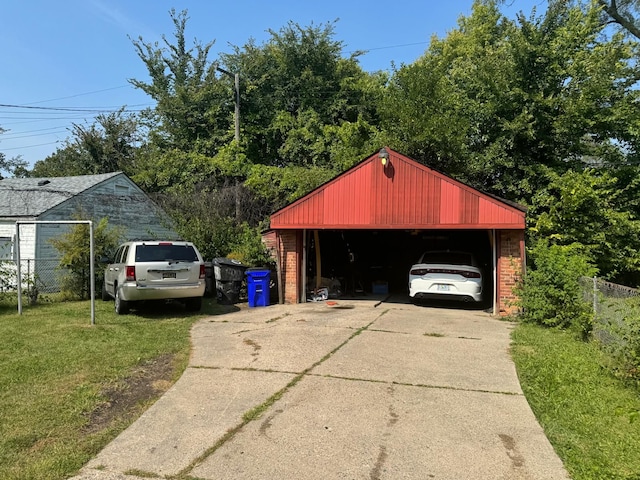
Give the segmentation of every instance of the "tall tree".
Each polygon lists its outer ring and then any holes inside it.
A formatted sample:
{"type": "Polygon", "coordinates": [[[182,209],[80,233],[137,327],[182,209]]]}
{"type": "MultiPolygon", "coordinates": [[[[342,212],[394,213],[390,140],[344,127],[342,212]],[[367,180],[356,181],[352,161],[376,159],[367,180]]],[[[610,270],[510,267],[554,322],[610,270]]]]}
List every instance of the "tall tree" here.
{"type": "MultiPolygon", "coordinates": [[[[27,162],[23,160],[21,156],[14,157],[7,159],[4,153],[0,152],[0,179],[2,179],[3,175],[10,175],[18,177],[24,176],[27,174],[26,165],[27,167],[27,162]]],[[[0,127],[0,135],[7,131],[1,127],[0,127]]]]}
{"type": "Polygon", "coordinates": [[[133,41],[134,48],[146,67],[151,81],[130,78],[129,82],[149,95],[156,103],[155,107],[147,111],[147,117],[150,130],[150,141],[162,149],[175,149],[185,152],[193,151],[213,157],[221,145],[231,140],[232,131],[229,127],[229,120],[233,111],[234,94],[227,83],[218,81],[216,77],[216,64],[209,59],[209,52],[214,41],[204,44],[196,40],[191,48],[187,44],[185,34],[188,17],[186,10],[178,13],[172,8],[170,15],[175,28],[173,42],[162,35],[163,44],[145,42],[141,37],[133,41]]]}
{"type": "Polygon", "coordinates": [[[243,142],[247,156],[253,163],[280,167],[288,165],[311,166],[334,169],[336,146],[345,139],[351,143],[344,148],[353,149],[354,143],[361,156],[370,152],[377,133],[374,126],[377,121],[377,101],[382,95],[386,77],[379,74],[370,75],[363,71],[358,63],[356,54],[346,58],[342,56],[343,43],[335,39],[335,22],[305,27],[291,22],[278,31],[270,30],[270,38],[260,46],[252,39],[242,47],[234,46],[232,54],[221,54],[221,60],[229,71],[240,72],[242,83],[242,114],[243,142]],[[344,127],[352,134],[341,137],[335,130],[344,127]],[[358,123],[363,128],[351,129],[351,125],[358,123]]]}
{"type": "Polygon", "coordinates": [[[122,171],[130,175],[136,172],[136,157],[141,139],[137,119],[122,108],[116,112],[98,115],[91,125],[73,124],[71,135],[66,141],[63,147],[45,159],[36,163],[30,173],[33,177],[96,174],[118,171],[122,171]]]}
{"type": "Polygon", "coordinates": [[[597,0],[597,4],[601,7],[606,15],[605,21],[618,24],[636,38],[640,40],[640,22],[639,18],[640,12],[640,1],[636,0],[597,0]]]}
{"type": "Polygon", "coordinates": [[[562,2],[552,2],[543,17],[520,15],[516,23],[501,16],[496,0],[476,1],[471,17],[461,19],[459,27],[442,40],[434,39],[428,51],[415,64],[401,68],[394,76],[387,96],[384,125],[392,135],[392,144],[426,162],[473,183],[482,189],[516,200],[529,201],[534,192],[546,184],[548,171],[562,172],[595,161],[612,164],[633,159],[638,153],[640,112],[635,107],[638,95],[634,87],[638,70],[633,58],[635,46],[617,34],[603,42],[599,41],[603,26],[599,20],[600,10],[593,8],[586,11],[562,2]]]}
{"type": "Polygon", "coordinates": [[[628,285],[640,285],[640,274],[637,270],[640,266],[640,222],[625,202],[626,193],[612,172],[587,169],[581,172],[569,171],[561,175],[553,174],[549,184],[534,195],[530,212],[530,234],[533,240],[543,240],[551,244],[566,245],[581,244],[592,263],[597,266],[601,276],[628,285]]]}

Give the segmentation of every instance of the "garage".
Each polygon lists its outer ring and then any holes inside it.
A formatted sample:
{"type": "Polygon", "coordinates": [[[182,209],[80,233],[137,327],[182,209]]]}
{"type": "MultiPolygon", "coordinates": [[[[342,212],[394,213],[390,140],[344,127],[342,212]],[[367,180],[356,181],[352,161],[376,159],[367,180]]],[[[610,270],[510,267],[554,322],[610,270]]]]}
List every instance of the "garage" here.
{"type": "Polygon", "coordinates": [[[411,267],[425,251],[458,251],[471,253],[482,273],[483,308],[491,309],[496,316],[514,313],[515,287],[524,270],[525,207],[476,190],[386,147],[272,215],[270,229],[263,237],[278,266],[277,281],[285,303],[305,302],[317,285],[332,288],[341,295],[392,294],[408,298],[408,275],[411,267]]]}

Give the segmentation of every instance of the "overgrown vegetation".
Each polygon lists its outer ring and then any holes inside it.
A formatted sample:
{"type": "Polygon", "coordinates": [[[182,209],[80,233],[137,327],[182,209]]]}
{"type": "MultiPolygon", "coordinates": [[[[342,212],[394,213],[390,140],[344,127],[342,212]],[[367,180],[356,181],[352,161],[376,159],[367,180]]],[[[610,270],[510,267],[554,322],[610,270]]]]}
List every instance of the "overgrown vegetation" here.
{"type": "MultiPolygon", "coordinates": [[[[640,305],[630,300],[620,321],[619,346],[603,357],[594,342],[577,342],[566,330],[588,341],[593,327],[589,306],[584,303],[577,279],[597,273],[607,279],[632,286],[640,285],[640,118],[638,1],[549,1],[545,12],[522,13],[514,19],[501,15],[501,0],[477,0],[467,16],[443,38],[434,38],[420,59],[389,72],[363,72],[356,53],[345,56],[333,22],[305,27],[289,22],[260,45],[252,40],[210,59],[212,41],[188,43],[188,12],[171,12],[174,34],[159,44],[133,39],[133,47],[148,71],[148,78],[130,81],[154,100],[154,107],[138,115],[123,111],[96,117],[93,126],[75,125],[70,139],[57,151],[26,172],[22,161],[0,156],[0,171],[31,176],[75,175],[125,171],[170,214],[181,237],[195,242],[206,258],[230,256],[249,264],[265,265],[269,258],[259,238],[269,213],[300,197],[385,144],[486,192],[528,205],[530,268],[520,288],[524,324],[517,329],[515,352],[525,391],[575,478],[639,478],[640,470],[626,452],[639,449],[636,432],[627,428],[638,409],[623,388],[598,367],[606,363],[624,381],[638,382],[640,363],[640,305]],[[235,140],[233,118],[235,92],[233,79],[218,73],[217,66],[240,74],[241,136],[235,140]]],[[[88,233],[80,226],[58,242],[68,274],[65,288],[70,294],[87,297],[88,233]]],[[[14,461],[26,461],[24,451],[48,451],[48,440],[38,444],[33,433],[1,440],[14,461]]],[[[110,348],[129,347],[118,324],[98,328],[110,348]]],[[[87,334],[58,320],[42,331],[55,335],[70,331],[75,339],[87,334]]],[[[93,392],[66,390],[51,377],[54,389],[82,404],[93,392]]],[[[96,244],[107,250],[114,240],[103,223],[97,227],[96,244]]],[[[8,345],[18,351],[21,336],[10,330],[8,345]]],[[[0,271],[0,280],[10,282],[11,269],[0,271]]],[[[16,327],[10,315],[0,328],[16,327]]]]}
{"type": "Polygon", "coordinates": [[[640,392],[640,298],[635,296],[628,298],[598,298],[598,330],[596,334],[596,338],[601,348],[608,356],[607,366],[611,369],[616,377],[626,382],[640,392]]]}
{"type": "Polygon", "coordinates": [[[565,246],[549,244],[549,241],[540,240],[530,251],[531,268],[517,290],[519,297],[518,305],[522,308],[521,320],[546,326],[572,329],[586,339],[592,330],[593,313],[590,305],[584,301],[582,288],[579,282],[581,277],[592,277],[597,270],[591,265],[582,245],[576,244],[565,246]]]}

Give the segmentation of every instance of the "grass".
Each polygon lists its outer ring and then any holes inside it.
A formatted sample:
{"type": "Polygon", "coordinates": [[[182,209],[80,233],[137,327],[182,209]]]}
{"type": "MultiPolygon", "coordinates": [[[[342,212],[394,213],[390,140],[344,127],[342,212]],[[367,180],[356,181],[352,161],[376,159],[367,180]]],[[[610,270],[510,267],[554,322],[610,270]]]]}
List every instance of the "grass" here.
{"type": "Polygon", "coordinates": [[[637,390],[613,377],[607,366],[607,358],[595,343],[584,343],[567,332],[521,323],[513,333],[513,354],[523,390],[533,410],[551,442],[574,480],[615,479],[640,480],[640,424],[640,395],[637,390]]]}
{"type": "MultiPolygon", "coordinates": [[[[25,307],[22,317],[15,313],[15,303],[0,304],[0,452],[0,478],[8,480],[58,480],[73,474],[140,414],[150,404],[148,399],[97,429],[91,427],[92,413],[106,404],[105,392],[117,388],[134,372],[155,359],[169,355],[173,357],[173,380],[178,378],[188,362],[190,327],[201,315],[188,314],[181,306],[171,306],[158,311],[141,310],[126,316],[115,316],[112,302],[96,302],[96,326],[90,326],[89,302],[49,303],[25,307]]],[[[640,394],[609,374],[606,355],[594,344],[581,342],[568,333],[522,323],[515,330],[513,336],[513,354],[525,395],[549,438],[574,480],[609,479],[639,480],[640,475],[640,394]]],[[[202,314],[224,313],[213,301],[206,298],[202,314]]],[[[247,413],[254,416],[262,412],[257,410],[247,413]]]]}
{"type": "MultiPolygon", "coordinates": [[[[126,316],[117,316],[113,311],[113,302],[97,301],[96,306],[96,326],[90,326],[90,302],[51,303],[24,307],[23,316],[18,316],[13,302],[0,305],[0,419],[0,478],[7,480],[18,479],[58,480],[73,474],[142,412],[154,398],[148,399],[95,429],[91,414],[106,404],[105,391],[120,389],[130,374],[160,357],[173,357],[173,375],[170,381],[175,381],[187,365],[189,352],[189,333],[191,325],[202,315],[189,314],[180,305],[168,305],[160,311],[140,310],[126,316]]],[[[216,313],[217,305],[206,298],[203,313],[216,313]]]]}

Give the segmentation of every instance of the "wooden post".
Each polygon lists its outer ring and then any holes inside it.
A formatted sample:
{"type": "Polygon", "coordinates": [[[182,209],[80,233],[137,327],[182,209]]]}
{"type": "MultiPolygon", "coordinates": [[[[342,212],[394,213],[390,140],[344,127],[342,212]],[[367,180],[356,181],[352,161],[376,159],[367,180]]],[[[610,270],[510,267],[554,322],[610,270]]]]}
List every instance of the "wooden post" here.
{"type": "Polygon", "coordinates": [[[322,275],[321,266],[321,256],[320,247],[319,234],[318,230],[314,230],[315,249],[316,253],[316,289],[319,289],[321,285],[321,273],[322,275]]]}

